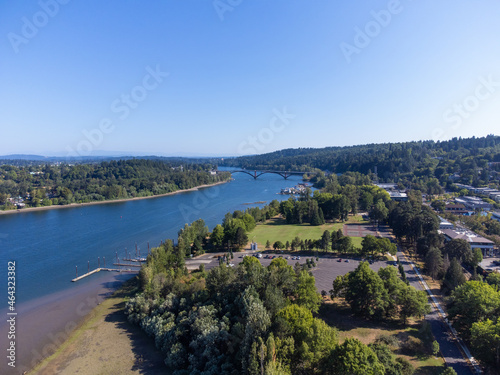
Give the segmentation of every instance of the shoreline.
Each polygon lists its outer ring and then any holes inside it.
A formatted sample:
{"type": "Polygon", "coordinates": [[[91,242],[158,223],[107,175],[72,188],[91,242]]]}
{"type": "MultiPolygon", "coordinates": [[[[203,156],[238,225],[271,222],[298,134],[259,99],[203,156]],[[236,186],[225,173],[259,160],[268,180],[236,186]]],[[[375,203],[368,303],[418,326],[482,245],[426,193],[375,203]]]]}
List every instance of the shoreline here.
{"type": "Polygon", "coordinates": [[[206,188],[215,186],[230,182],[232,180],[227,180],[225,181],[221,181],[211,184],[206,184],[187,189],[183,189],[172,192],[161,194],[142,197],[123,198],[121,199],[99,201],[80,203],[73,203],[65,205],[55,205],[39,207],[30,207],[21,209],[11,210],[0,210],[0,216],[2,215],[19,214],[27,212],[31,212],[44,211],[56,209],[75,208],[87,206],[104,204],[121,203],[138,200],[157,198],[173,195],[186,192],[191,192],[206,188]]]}
{"type": "MultiPolygon", "coordinates": [[[[48,295],[16,306],[16,364],[16,368],[11,368],[5,363],[0,366],[1,374],[22,374],[26,371],[31,371],[37,366],[58,351],[63,344],[72,338],[81,326],[98,306],[122,287],[123,283],[132,278],[138,274],[118,274],[95,280],[90,284],[79,285],[74,288],[48,295]]],[[[7,320],[0,322],[0,335],[7,338],[8,326],[7,320]]],[[[1,313],[6,317],[6,313],[2,309],[1,313]]]]}

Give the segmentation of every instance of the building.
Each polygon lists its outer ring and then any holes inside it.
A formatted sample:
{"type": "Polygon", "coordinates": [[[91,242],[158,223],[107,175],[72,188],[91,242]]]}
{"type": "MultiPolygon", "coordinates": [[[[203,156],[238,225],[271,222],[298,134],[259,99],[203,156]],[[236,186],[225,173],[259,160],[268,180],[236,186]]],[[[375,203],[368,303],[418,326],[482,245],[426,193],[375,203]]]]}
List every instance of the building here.
{"type": "Polygon", "coordinates": [[[390,198],[395,201],[408,201],[408,197],[406,193],[397,191],[388,191],[390,198]]]}
{"type": "Polygon", "coordinates": [[[396,190],[397,188],[397,184],[389,183],[381,183],[379,184],[375,184],[375,186],[376,186],[387,191],[392,190],[396,190]]]}
{"type": "Polygon", "coordinates": [[[438,216],[440,220],[439,230],[450,229],[454,229],[454,224],[453,224],[449,222],[443,218],[439,216],[438,216]]]}
{"type": "Polygon", "coordinates": [[[494,251],[495,246],[493,242],[483,237],[478,235],[474,232],[463,229],[445,229],[439,231],[445,236],[445,242],[448,242],[454,239],[462,239],[467,241],[470,245],[472,249],[478,248],[482,250],[483,256],[492,256],[494,251]]]}
{"type": "Polygon", "coordinates": [[[487,211],[491,210],[492,206],[490,203],[484,202],[481,198],[477,197],[467,196],[463,196],[455,199],[455,203],[464,205],[467,209],[472,210],[483,210],[487,211]]]}
{"type": "Polygon", "coordinates": [[[491,218],[495,220],[500,222],[500,212],[498,211],[494,211],[493,213],[492,211],[492,215],[491,218]]]}
{"type": "Polygon", "coordinates": [[[474,212],[466,209],[465,205],[463,204],[458,203],[454,204],[446,204],[445,208],[445,212],[454,214],[459,215],[470,216],[475,213],[474,212]]]}

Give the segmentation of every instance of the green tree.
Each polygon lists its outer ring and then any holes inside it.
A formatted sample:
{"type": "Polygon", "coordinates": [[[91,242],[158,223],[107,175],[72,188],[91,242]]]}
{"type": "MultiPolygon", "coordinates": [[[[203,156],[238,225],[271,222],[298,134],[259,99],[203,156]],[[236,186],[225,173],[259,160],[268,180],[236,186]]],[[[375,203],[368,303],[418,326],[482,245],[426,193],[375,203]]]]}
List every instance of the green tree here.
{"type": "Polygon", "coordinates": [[[245,246],[248,242],[248,236],[245,231],[246,230],[241,227],[238,227],[236,231],[235,239],[234,243],[238,249],[240,249],[245,246]]]}
{"type": "Polygon", "coordinates": [[[343,375],[347,374],[354,375],[381,375],[385,374],[384,366],[381,364],[376,355],[368,346],[353,338],[347,338],[344,342],[333,350],[324,369],[326,374],[339,375],[343,375]]]}
{"type": "Polygon", "coordinates": [[[217,224],[214,228],[210,236],[210,238],[211,242],[216,249],[219,249],[223,247],[224,239],[224,231],[223,227],[219,224],[217,224]]]}
{"type": "Polygon", "coordinates": [[[426,292],[417,290],[411,286],[407,286],[401,294],[400,298],[401,298],[400,302],[401,308],[400,314],[404,324],[406,325],[408,318],[414,316],[419,317],[423,316],[427,314],[431,311],[430,306],[428,302],[426,292]]]}
{"type": "Polygon", "coordinates": [[[437,248],[431,247],[427,253],[425,257],[425,267],[428,273],[435,281],[443,270],[443,259],[441,251],[437,248]]]}
{"type": "Polygon", "coordinates": [[[321,246],[322,250],[327,251],[330,249],[330,245],[331,237],[330,232],[327,230],[325,230],[321,238],[321,246]]]}
{"type": "Polygon", "coordinates": [[[466,263],[470,262],[472,255],[470,244],[466,241],[462,239],[454,239],[445,244],[444,250],[444,254],[445,253],[449,255],[450,259],[455,258],[460,262],[466,262],[466,263]]]}
{"type": "Polygon", "coordinates": [[[470,281],[458,287],[452,293],[448,310],[449,319],[453,321],[455,328],[463,333],[467,338],[469,335],[469,331],[474,322],[481,321],[494,318],[500,309],[500,294],[495,288],[488,284],[480,281],[470,281]]]}
{"type": "Polygon", "coordinates": [[[481,321],[473,323],[471,329],[471,345],[474,356],[482,362],[494,368],[498,368],[500,365],[500,322],[497,318],[496,322],[489,319],[485,321],[481,321]]]}
{"type": "Polygon", "coordinates": [[[299,273],[297,280],[296,291],[296,300],[297,304],[307,307],[310,311],[317,312],[321,303],[321,298],[316,289],[315,278],[306,271],[304,270],[299,273]]]}
{"type": "Polygon", "coordinates": [[[345,298],[351,307],[354,313],[360,315],[370,318],[379,318],[384,315],[388,302],[387,292],[384,287],[383,282],[377,273],[370,269],[368,262],[361,262],[355,270],[346,275],[347,278],[345,290],[345,298]]]}
{"type": "Polygon", "coordinates": [[[447,285],[450,290],[454,290],[458,286],[465,283],[466,279],[462,267],[457,259],[453,258],[450,263],[450,266],[447,271],[445,275],[444,281],[447,285]]]}
{"type": "Polygon", "coordinates": [[[434,356],[437,356],[438,355],[440,350],[440,346],[438,342],[435,339],[432,343],[432,351],[434,356]]]}

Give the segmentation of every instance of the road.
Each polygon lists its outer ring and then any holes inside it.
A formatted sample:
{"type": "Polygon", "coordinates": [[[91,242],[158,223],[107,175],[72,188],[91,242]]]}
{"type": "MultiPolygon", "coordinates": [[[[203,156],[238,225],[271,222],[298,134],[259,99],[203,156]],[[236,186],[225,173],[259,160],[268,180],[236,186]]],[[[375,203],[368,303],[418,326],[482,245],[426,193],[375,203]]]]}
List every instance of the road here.
{"type": "MultiPolygon", "coordinates": [[[[431,304],[432,312],[425,317],[425,320],[429,322],[431,326],[432,332],[437,342],[439,343],[441,352],[447,364],[453,368],[458,375],[472,375],[473,373],[464,358],[458,346],[453,339],[451,334],[445,324],[441,319],[436,309],[433,304],[431,304]]],[[[402,252],[398,252],[397,256],[399,257],[400,261],[403,266],[410,284],[419,290],[423,290],[423,288],[416,273],[413,269],[405,256],[402,252]]]]}

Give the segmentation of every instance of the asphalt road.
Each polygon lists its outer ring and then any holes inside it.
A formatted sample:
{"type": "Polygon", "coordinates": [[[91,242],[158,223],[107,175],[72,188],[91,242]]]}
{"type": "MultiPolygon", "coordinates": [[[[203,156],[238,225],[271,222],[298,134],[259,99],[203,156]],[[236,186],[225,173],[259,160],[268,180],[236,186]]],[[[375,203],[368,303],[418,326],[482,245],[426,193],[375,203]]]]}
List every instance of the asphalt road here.
{"type": "MultiPolygon", "coordinates": [[[[458,346],[445,324],[441,319],[435,307],[431,304],[432,311],[424,318],[430,323],[433,335],[438,343],[439,343],[441,352],[446,361],[446,363],[454,369],[458,375],[472,375],[473,373],[464,358],[458,346]]],[[[398,256],[406,272],[409,283],[417,289],[422,291],[423,289],[418,277],[402,252],[398,252],[397,256],[398,256]]]]}

